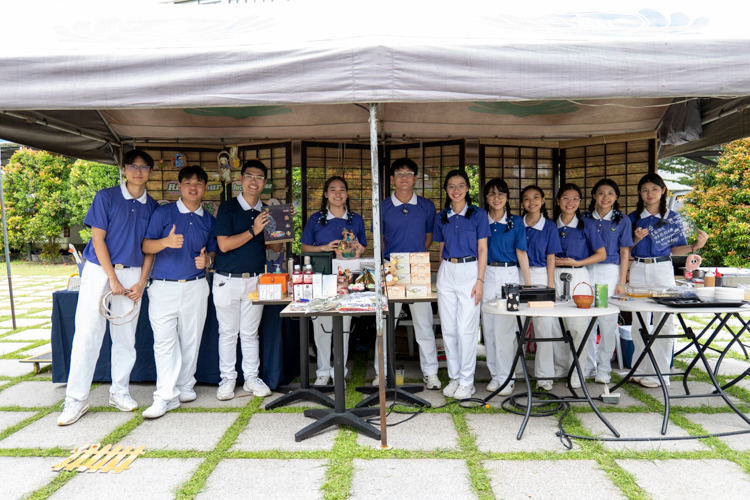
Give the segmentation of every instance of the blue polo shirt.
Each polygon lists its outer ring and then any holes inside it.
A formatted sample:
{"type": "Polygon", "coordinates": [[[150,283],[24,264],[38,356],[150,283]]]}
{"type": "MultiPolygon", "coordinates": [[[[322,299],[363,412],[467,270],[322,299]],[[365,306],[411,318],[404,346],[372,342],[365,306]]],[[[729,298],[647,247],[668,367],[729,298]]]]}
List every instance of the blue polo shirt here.
{"type": "Polygon", "coordinates": [[[381,205],[382,221],[382,231],[385,241],[384,255],[387,260],[392,252],[426,252],[425,241],[426,235],[433,233],[436,210],[433,202],[414,193],[410,201],[404,204],[398,200],[394,194],[384,200],[381,205]]]}
{"type": "Polygon", "coordinates": [[[667,256],[671,254],[671,248],[678,246],[687,245],[687,241],[684,232],[682,220],[679,214],[669,209],[665,217],[667,223],[657,227],[656,226],[662,219],[660,214],[652,215],[644,208],[637,223],[635,221],[635,211],[628,216],[633,224],[638,228],[648,228],[649,234],[633,247],[631,253],[634,257],[645,258],[667,256]]]}
{"type": "Polygon", "coordinates": [[[610,210],[610,212],[602,218],[595,209],[593,213],[585,212],[582,217],[592,221],[603,241],[606,249],[607,257],[601,264],[620,264],[620,251],[621,247],[633,247],[632,230],[632,223],[630,219],[623,214],[619,222],[615,224],[613,221],[614,217],[614,211],[610,210]]]}
{"type": "Polygon", "coordinates": [[[348,212],[341,218],[337,218],[327,210],[325,226],[320,220],[322,212],[318,211],[313,214],[308,220],[301,235],[300,242],[305,245],[316,246],[325,245],[335,240],[341,240],[344,229],[353,232],[362,246],[367,247],[366,233],[363,219],[357,213],[352,213],[352,219],[351,224],[347,223],[348,212]]]}
{"type": "Polygon", "coordinates": [[[488,242],[488,262],[518,262],[516,250],[526,251],[527,247],[526,236],[524,228],[523,219],[517,215],[512,215],[513,228],[507,230],[507,212],[501,220],[496,222],[488,215],[488,220],[490,228],[490,236],[488,242]]]}
{"type": "MultiPolygon", "coordinates": [[[[265,242],[262,231],[249,241],[240,247],[225,253],[218,249],[214,267],[216,271],[235,274],[247,273],[254,274],[259,274],[263,273],[266,261],[265,242]]],[[[217,215],[213,232],[213,237],[224,236],[231,236],[242,233],[252,228],[256,217],[261,214],[263,203],[259,200],[255,207],[250,207],[241,192],[237,197],[220,205],[217,215]]]]}
{"type": "MultiPolygon", "coordinates": [[[[111,263],[132,267],[142,267],[144,256],[141,247],[151,216],[158,206],[157,202],[144,191],[143,195],[137,199],[132,198],[124,183],[122,185],[100,190],[95,196],[84,220],[84,224],[88,227],[100,229],[106,231],[105,242],[110,255],[111,263]]],[[[87,261],[100,265],[91,239],[84,249],[83,256],[87,261]]]]}
{"type": "Polygon", "coordinates": [[[194,258],[199,256],[202,248],[206,247],[206,253],[218,251],[218,246],[216,240],[212,235],[215,223],[215,218],[201,207],[194,212],[189,211],[180,198],[176,203],[165,204],[157,208],[151,218],[145,238],[155,240],[167,237],[171,231],[174,224],[176,233],[184,236],[182,249],[166,248],[156,254],[152,270],[151,277],[157,279],[182,280],[205,275],[205,269],[196,269],[194,258]]]}
{"type": "Polygon", "coordinates": [[[543,217],[542,216],[535,226],[526,226],[526,215],[523,218],[525,228],[527,248],[530,266],[533,267],[546,267],[547,264],[546,259],[548,255],[556,254],[562,251],[558,232],[555,223],[543,217]]]}
{"type": "Polygon", "coordinates": [[[597,250],[605,246],[603,241],[596,227],[591,219],[582,219],[584,225],[583,229],[578,229],[579,219],[575,215],[568,225],[563,225],[560,218],[557,223],[558,233],[560,237],[561,251],[556,254],[557,257],[564,258],[570,258],[579,261],[588,258],[597,250]]]}
{"type": "Polygon", "coordinates": [[[447,223],[443,224],[440,215],[436,216],[433,233],[435,242],[444,242],[442,257],[444,259],[470,257],[478,257],[478,240],[490,237],[490,231],[487,212],[481,208],[471,205],[474,212],[469,219],[465,217],[469,207],[465,206],[461,213],[450,212],[447,223]]]}

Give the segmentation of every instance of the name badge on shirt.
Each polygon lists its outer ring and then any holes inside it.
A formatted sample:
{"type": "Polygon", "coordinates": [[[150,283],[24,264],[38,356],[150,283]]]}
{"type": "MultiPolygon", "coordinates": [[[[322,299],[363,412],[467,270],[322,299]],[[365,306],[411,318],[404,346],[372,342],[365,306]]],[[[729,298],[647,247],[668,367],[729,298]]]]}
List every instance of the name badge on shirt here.
{"type": "Polygon", "coordinates": [[[409,210],[407,208],[403,208],[402,211],[402,213],[407,214],[409,213],[409,210]]]}

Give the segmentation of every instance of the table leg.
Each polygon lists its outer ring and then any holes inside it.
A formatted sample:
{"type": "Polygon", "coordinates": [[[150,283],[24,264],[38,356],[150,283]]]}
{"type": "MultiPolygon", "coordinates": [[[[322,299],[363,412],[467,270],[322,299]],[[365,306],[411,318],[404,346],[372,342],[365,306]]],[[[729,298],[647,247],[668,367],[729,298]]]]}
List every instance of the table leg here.
{"type": "MultiPolygon", "coordinates": [[[[631,360],[632,367],[629,372],[623,376],[622,380],[610,388],[610,392],[617,390],[625,384],[633,375],[640,364],[650,351],[651,346],[656,339],[656,335],[649,336],[648,331],[642,328],[638,330],[644,342],[644,348],[639,357],[633,364],[631,360]]],[[[640,312],[635,312],[640,321],[643,321],[640,312]]],[[[645,323],[640,323],[641,325],[645,325],[645,323]]],[[[661,322],[665,324],[665,321],[661,322]]]]}
{"type": "MultiPolygon", "coordinates": [[[[329,397],[325,395],[321,389],[325,390],[330,386],[320,387],[310,387],[309,380],[309,359],[308,352],[309,338],[308,317],[301,317],[300,323],[300,388],[295,388],[288,386],[280,386],[276,391],[281,393],[286,392],[286,394],[266,406],[265,409],[270,410],[284,406],[300,400],[311,401],[332,408],[334,407],[334,401],[329,397]]],[[[332,386],[329,390],[333,390],[332,386]]]]}
{"type": "Polygon", "coordinates": [[[740,315],[736,314],[727,315],[727,320],[725,323],[725,329],[734,337],[727,345],[725,349],[721,351],[714,349],[716,351],[721,353],[718,359],[713,373],[718,376],[720,367],[726,354],[731,348],[732,344],[737,342],[743,350],[747,359],[747,353],[739,337],[747,330],[748,326],[739,316],[740,315]],[[728,320],[731,316],[735,316],[739,319],[743,326],[737,334],[728,326],[728,320]]]}
{"type": "MultiPolygon", "coordinates": [[[[695,339],[695,343],[702,338],[702,337],[709,329],[719,316],[720,315],[714,315],[714,316],[706,327],[704,327],[699,335],[695,339]]],[[[675,353],[674,354],[675,358],[680,355],[687,350],[693,345],[693,341],[686,346],[675,353]]]]}
{"type": "MultiPolygon", "coordinates": [[[[706,329],[703,330],[700,335],[696,337],[692,329],[687,326],[681,314],[677,314],[677,317],[687,337],[691,339],[690,345],[695,345],[696,351],[704,351],[709,348],[714,339],[717,337],[731,315],[725,315],[720,321],[719,325],[709,337],[707,341],[702,346],[697,340],[705,333],[706,329]]],[[[688,366],[683,375],[683,386],[687,396],[690,394],[687,380],[689,374],[699,359],[696,355],[688,366]]],[[[714,319],[715,319],[721,315],[715,315],[714,319]]],[[[709,324],[713,323],[713,319],[709,324]]]]}
{"type": "MultiPolygon", "coordinates": [[[[519,328],[517,335],[518,348],[516,356],[521,358],[521,364],[527,391],[527,407],[521,426],[517,435],[517,440],[521,440],[531,414],[533,394],[524,355],[523,347],[526,342],[526,336],[531,320],[530,316],[525,317],[523,326],[522,327],[520,317],[517,316],[517,321],[519,328]]],[[[514,374],[514,372],[510,372],[509,377],[514,374]]]]}

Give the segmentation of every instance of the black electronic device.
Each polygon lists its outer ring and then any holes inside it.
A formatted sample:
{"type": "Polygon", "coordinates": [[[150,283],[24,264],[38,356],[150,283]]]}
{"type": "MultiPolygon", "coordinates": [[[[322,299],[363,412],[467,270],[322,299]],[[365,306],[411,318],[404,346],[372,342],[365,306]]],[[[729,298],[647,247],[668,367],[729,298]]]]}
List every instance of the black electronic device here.
{"type": "Polygon", "coordinates": [[[555,301],[555,288],[541,285],[525,285],[510,284],[502,286],[502,298],[506,300],[509,287],[515,287],[519,289],[520,301],[522,303],[527,303],[531,301],[555,301]]]}

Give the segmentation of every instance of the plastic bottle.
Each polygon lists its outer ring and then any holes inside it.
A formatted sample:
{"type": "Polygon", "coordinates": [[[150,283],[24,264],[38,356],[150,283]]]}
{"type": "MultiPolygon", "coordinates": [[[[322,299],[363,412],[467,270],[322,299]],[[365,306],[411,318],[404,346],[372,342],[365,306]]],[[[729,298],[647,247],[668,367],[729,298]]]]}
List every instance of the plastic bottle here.
{"type": "Polygon", "coordinates": [[[304,281],[300,266],[299,264],[295,265],[294,264],[294,269],[292,277],[293,284],[297,285],[298,284],[303,284],[304,281]]]}
{"type": "Polygon", "coordinates": [[[313,272],[312,267],[311,265],[307,265],[305,266],[303,283],[312,285],[313,281],[313,272]]]}
{"type": "Polygon", "coordinates": [[[716,276],[714,272],[710,271],[704,275],[704,287],[715,287],[716,276]]]}

